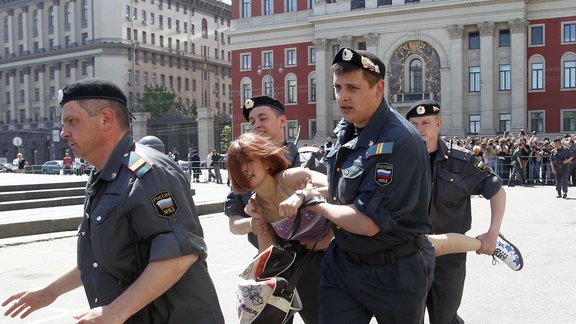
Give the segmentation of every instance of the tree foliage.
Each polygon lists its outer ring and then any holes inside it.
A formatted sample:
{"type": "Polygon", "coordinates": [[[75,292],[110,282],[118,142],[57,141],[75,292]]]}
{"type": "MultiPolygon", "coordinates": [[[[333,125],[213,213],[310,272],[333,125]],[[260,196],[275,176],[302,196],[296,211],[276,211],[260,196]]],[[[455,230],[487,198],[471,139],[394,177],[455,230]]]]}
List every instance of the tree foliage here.
{"type": "Polygon", "coordinates": [[[173,92],[167,90],[163,87],[159,85],[153,85],[149,86],[146,86],[144,93],[140,101],[143,110],[150,113],[152,117],[176,116],[180,114],[180,104],[176,100],[177,95],[173,92]]]}

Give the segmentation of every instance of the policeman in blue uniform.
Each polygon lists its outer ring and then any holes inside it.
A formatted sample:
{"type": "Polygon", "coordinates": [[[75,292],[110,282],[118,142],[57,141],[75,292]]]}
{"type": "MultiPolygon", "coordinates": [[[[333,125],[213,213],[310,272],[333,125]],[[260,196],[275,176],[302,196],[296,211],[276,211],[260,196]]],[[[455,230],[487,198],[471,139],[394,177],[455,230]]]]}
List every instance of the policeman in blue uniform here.
{"type": "Polygon", "coordinates": [[[320,323],[369,323],[373,315],[381,323],[418,324],[424,317],[425,297],[432,281],[432,272],[434,264],[434,250],[424,235],[429,232],[428,207],[430,196],[430,170],[424,143],[413,127],[384,101],[384,89],[385,65],[372,53],[343,47],[334,58],[332,67],[336,99],[343,117],[334,132],[337,136],[337,140],[328,156],[329,203],[322,203],[310,208],[332,221],[335,237],[323,259],[320,293],[320,323]]]}
{"type": "Polygon", "coordinates": [[[76,287],[83,285],[91,310],[74,317],[79,321],[106,323],[224,323],[215,288],[207,271],[206,248],[201,227],[190,191],[189,179],[177,165],[157,150],[134,142],[130,133],[130,116],[125,95],[114,83],[100,79],[85,79],[71,84],[60,91],[59,102],[62,107],[62,134],[76,154],[95,166],[87,183],[83,220],[78,232],[77,266],[44,288],[16,297],[17,303],[29,312],[49,304],[60,295],[76,287]],[[44,300],[39,307],[38,299],[44,300]]]}
{"type": "MultiPolygon", "coordinates": [[[[452,143],[446,144],[439,136],[442,121],[440,117],[440,104],[431,100],[422,100],[412,105],[406,116],[426,142],[432,174],[432,193],[430,205],[430,220],[432,224],[431,234],[440,234],[452,232],[464,234],[471,228],[471,204],[470,195],[480,195],[490,200],[492,214],[489,231],[477,237],[483,242],[477,253],[492,255],[495,249],[505,209],[506,196],[500,178],[482,162],[482,158],[465,149],[458,147],[452,143]]],[[[434,281],[427,298],[427,305],[431,324],[465,323],[457,313],[462,298],[466,269],[466,253],[437,256],[434,274],[434,281]]]]}
{"type": "Polygon", "coordinates": [[[568,180],[570,173],[570,166],[574,157],[573,156],[570,149],[562,145],[562,140],[558,138],[554,140],[554,145],[555,147],[552,152],[550,159],[550,163],[553,174],[555,175],[556,183],[557,198],[567,198],[568,184],[568,180]]]}

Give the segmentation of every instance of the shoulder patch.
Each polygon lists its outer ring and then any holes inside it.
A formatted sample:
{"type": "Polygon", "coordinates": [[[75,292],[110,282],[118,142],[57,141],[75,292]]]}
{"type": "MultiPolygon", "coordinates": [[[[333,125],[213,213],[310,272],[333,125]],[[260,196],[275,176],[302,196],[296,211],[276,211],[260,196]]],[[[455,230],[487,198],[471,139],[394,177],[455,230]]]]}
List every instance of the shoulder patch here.
{"type": "Polygon", "coordinates": [[[448,149],[447,154],[449,157],[454,158],[459,160],[468,161],[474,158],[474,154],[468,150],[463,148],[457,147],[459,148],[455,147],[451,149],[450,148],[448,149]]]}
{"type": "Polygon", "coordinates": [[[390,163],[377,163],[376,165],[374,179],[377,184],[381,186],[385,186],[392,182],[393,176],[393,165],[390,163]]]}
{"type": "Polygon", "coordinates": [[[391,154],[393,151],[393,142],[385,142],[387,143],[382,142],[384,143],[379,143],[371,145],[367,150],[365,156],[367,158],[374,156],[386,154],[391,154]]]}
{"type": "Polygon", "coordinates": [[[154,206],[159,216],[167,218],[179,211],[179,207],[173,195],[168,191],[163,191],[155,194],[150,198],[152,203],[154,206]]]}
{"type": "Polygon", "coordinates": [[[487,166],[484,162],[481,157],[478,156],[474,162],[474,166],[479,170],[483,172],[487,171],[487,166]]]}
{"type": "Polygon", "coordinates": [[[151,164],[146,161],[141,155],[134,151],[131,151],[125,155],[125,159],[123,163],[133,174],[140,178],[145,174],[152,169],[151,164]]]}

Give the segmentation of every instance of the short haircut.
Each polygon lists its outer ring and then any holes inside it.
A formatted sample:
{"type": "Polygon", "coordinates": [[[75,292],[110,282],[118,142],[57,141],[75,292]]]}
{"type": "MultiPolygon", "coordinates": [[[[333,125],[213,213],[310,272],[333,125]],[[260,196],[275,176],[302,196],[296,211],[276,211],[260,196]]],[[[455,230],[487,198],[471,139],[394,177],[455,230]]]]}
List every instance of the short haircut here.
{"type": "Polygon", "coordinates": [[[92,117],[97,115],[99,113],[105,108],[109,108],[113,110],[120,126],[122,130],[129,130],[130,128],[129,118],[125,107],[123,107],[121,103],[113,100],[103,99],[81,99],[77,100],[78,104],[85,110],[87,111],[88,115],[92,117]]]}
{"type": "Polygon", "coordinates": [[[288,168],[289,163],[285,156],[287,152],[284,148],[280,147],[269,138],[253,133],[243,133],[237,140],[233,141],[229,147],[227,154],[227,166],[229,176],[233,190],[237,193],[245,193],[253,190],[248,179],[247,179],[242,170],[245,163],[259,159],[269,167],[269,173],[273,175],[288,168]]]}

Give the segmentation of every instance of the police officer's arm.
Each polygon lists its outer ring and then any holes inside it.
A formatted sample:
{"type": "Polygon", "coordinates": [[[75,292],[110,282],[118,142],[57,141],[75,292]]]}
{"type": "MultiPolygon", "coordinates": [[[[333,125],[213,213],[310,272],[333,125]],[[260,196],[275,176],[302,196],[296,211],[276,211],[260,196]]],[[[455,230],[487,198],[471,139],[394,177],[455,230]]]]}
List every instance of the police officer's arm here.
{"type": "Polygon", "coordinates": [[[333,223],[351,233],[368,236],[372,236],[378,233],[380,229],[376,223],[371,218],[360,212],[354,204],[344,205],[337,205],[325,203],[322,203],[314,206],[308,207],[311,211],[320,213],[324,217],[328,219],[333,223]]]}
{"type": "Polygon", "coordinates": [[[7,298],[2,304],[3,308],[11,303],[10,308],[4,312],[5,316],[17,317],[21,313],[20,318],[25,318],[33,312],[49,305],[53,302],[60,296],[82,285],[80,275],[80,271],[77,266],[65,273],[55,280],[43,288],[24,291],[15,294],[7,298]]]}
{"type": "Polygon", "coordinates": [[[491,220],[489,230],[485,233],[477,237],[482,243],[481,248],[475,252],[478,254],[483,254],[492,255],[496,247],[498,235],[499,235],[502,222],[504,216],[506,201],[506,195],[505,190],[501,187],[499,191],[490,198],[491,214],[491,220]]]}
{"type": "Polygon", "coordinates": [[[249,216],[251,231],[252,232],[257,235],[259,252],[261,252],[270,246],[276,243],[276,237],[273,233],[273,230],[266,220],[264,216],[261,212],[262,208],[258,206],[258,204],[254,198],[250,198],[250,199],[245,209],[245,211],[249,216]]]}
{"type": "Polygon", "coordinates": [[[165,292],[177,282],[198,258],[194,253],[173,258],[154,261],[148,264],[141,275],[138,278],[130,287],[110,304],[105,306],[92,309],[84,314],[80,314],[74,317],[80,323],[104,323],[108,324],[123,323],[130,317],[165,292]]]}
{"type": "Polygon", "coordinates": [[[250,233],[252,231],[250,223],[250,217],[244,211],[245,204],[242,199],[242,196],[235,193],[232,190],[228,195],[225,202],[224,208],[224,212],[229,218],[229,229],[232,234],[241,235],[250,233]]]}

